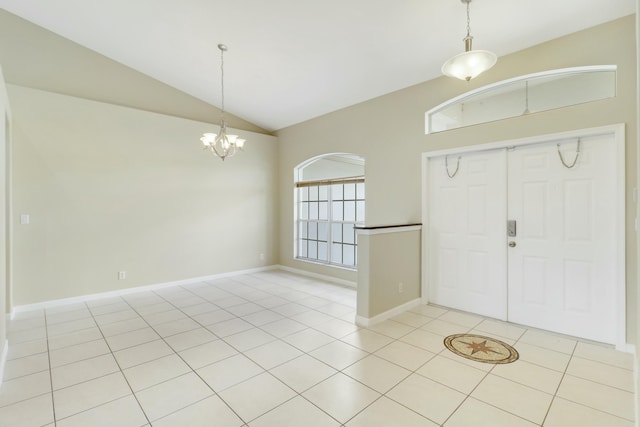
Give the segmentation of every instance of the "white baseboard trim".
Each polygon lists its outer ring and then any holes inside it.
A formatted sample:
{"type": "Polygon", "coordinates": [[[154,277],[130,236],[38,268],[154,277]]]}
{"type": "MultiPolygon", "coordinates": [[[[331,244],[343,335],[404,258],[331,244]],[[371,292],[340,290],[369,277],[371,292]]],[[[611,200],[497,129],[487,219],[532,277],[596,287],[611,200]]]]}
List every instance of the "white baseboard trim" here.
{"type": "Polygon", "coordinates": [[[276,268],[285,271],[304,276],[321,280],[332,283],[351,288],[357,288],[357,283],[352,281],[345,280],[322,274],[315,273],[299,269],[282,265],[277,265],[276,268]]]}
{"type": "Polygon", "coordinates": [[[636,345],[626,343],[622,345],[617,345],[615,346],[616,350],[627,353],[636,354],[636,345]]]}
{"type": "Polygon", "coordinates": [[[421,298],[417,298],[401,305],[393,308],[371,318],[367,318],[362,316],[357,315],[355,320],[357,325],[364,327],[369,327],[382,322],[388,319],[403,313],[422,304],[421,298]]]}
{"type": "Polygon", "coordinates": [[[74,297],[46,301],[38,303],[15,306],[11,314],[19,313],[41,309],[106,298],[110,298],[143,292],[157,290],[177,286],[209,281],[232,277],[241,275],[250,274],[278,269],[277,265],[223,273],[213,275],[191,278],[182,280],[136,287],[85,295],[74,297]]]}
{"type": "Polygon", "coordinates": [[[0,356],[0,385],[1,387],[3,381],[4,375],[4,371],[8,355],[8,349],[9,345],[8,340],[5,340],[4,345],[2,352],[0,356]]]}

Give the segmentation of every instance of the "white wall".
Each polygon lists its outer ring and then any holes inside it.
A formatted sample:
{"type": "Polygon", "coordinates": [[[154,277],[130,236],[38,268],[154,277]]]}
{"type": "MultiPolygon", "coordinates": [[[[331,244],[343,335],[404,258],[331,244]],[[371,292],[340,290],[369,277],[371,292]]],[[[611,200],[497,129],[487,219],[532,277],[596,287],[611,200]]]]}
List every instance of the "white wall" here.
{"type": "Polygon", "coordinates": [[[21,226],[19,219],[14,226],[14,300],[17,305],[205,276],[274,264],[277,260],[277,142],[274,137],[243,131],[236,132],[247,139],[246,151],[222,162],[203,149],[199,138],[204,131],[217,131],[214,125],[16,86],[8,85],[9,97],[13,106],[13,168],[14,218],[30,214],[30,224],[21,226]],[[126,271],[126,280],[118,280],[118,271],[126,271]]]}
{"type": "Polygon", "coordinates": [[[8,244],[7,226],[9,222],[7,211],[10,201],[9,193],[7,183],[8,172],[9,168],[7,155],[10,142],[7,137],[9,134],[7,127],[11,120],[11,114],[1,67],[0,70],[0,307],[2,307],[2,312],[0,316],[0,385],[2,381],[3,368],[5,359],[3,357],[8,349],[6,348],[7,342],[7,328],[5,312],[8,313],[10,309],[9,300],[8,265],[7,260],[9,255],[8,244]]]}

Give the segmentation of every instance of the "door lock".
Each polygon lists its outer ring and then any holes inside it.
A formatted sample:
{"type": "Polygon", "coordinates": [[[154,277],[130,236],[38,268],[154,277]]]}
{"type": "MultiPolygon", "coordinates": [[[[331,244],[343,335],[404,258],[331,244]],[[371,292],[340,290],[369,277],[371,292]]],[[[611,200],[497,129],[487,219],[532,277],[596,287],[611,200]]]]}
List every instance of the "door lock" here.
{"type": "Polygon", "coordinates": [[[510,241],[508,244],[509,247],[516,247],[516,242],[514,241],[510,241]]]}

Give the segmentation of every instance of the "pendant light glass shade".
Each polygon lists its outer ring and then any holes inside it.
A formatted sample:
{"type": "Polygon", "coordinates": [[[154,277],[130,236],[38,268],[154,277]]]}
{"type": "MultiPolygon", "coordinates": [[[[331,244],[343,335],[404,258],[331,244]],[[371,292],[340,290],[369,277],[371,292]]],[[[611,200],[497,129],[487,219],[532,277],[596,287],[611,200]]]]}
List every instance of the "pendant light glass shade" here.
{"type": "Polygon", "coordinates": [[[497,61],[497,56],[492,52],[485,50],[472,50],[472,41],[473,37],[470,34],[470,26],[469,5],[472,0],[460,0],[467,5],[467,35],[463,40],[465,44],[465,52],[459,54],[451,58],[443,64],[441,71],[444,75],[468,81],[494,66],[497,61]]]}
{"type": "Polygon", "coordinates": [[[473,50],[461,53],[449,59],[442,67],[442,73],[447,76],[456,78],[468,81],[494,66],[497,61],[497,56],[492,52],[485,50],[473,50]]]}
{"type": "Polygon", "coordinates": [[[223,161],[228,157],[235,155],[239,151],[243,151],[245,140],[240,138],[236,135],[227,134],[227,130],[225,121],[224,75],[224,52],[228,50],[224,44],[219,44],[218,47],[221,52],[221,86],[222,102],[221,109],[220,130],[218,134],[214,133],[204,133],[200,139],[204,146],[204,148],[209,150],[223,161]]]}

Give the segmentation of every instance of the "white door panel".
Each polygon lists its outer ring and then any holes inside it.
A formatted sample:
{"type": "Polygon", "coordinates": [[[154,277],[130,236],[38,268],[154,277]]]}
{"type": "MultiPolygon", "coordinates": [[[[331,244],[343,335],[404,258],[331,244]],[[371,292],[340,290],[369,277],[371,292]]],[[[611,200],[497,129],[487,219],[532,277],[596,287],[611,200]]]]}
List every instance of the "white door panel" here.
{"type": "MultiPolygon", "coordinates": [[[[616,161],[612,135],[583,139],[580,148],[580,155],[575,166],[569,169],[562,164],[555,143],[520,147],[510,150],[508,156],[508,217],[517,221],[517,237],[509,239],[518,244],[508,250],[508,318],[514,322],[601,341],[613,343],[616,339],[615,309],[616,263],[616,188],[615,173],[616,161]]],[[[570,165],[576,153],[577,143],[564,141],[561,146],[565,162],[570,165]]]]}
{"type": "Polygon", "coordinates": [[[449,168],[447,173],[445,157],[429,159],[430,204],[429,246],[430,260],[428,272],[430,285],[429,300],[434,303],[506,320],[506,243],[504,232],[506,217],[505,183],[506,165],[506,150],[497,150],[462,155],[458,163],[457,155],[449,158],[449,168]]]}

